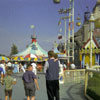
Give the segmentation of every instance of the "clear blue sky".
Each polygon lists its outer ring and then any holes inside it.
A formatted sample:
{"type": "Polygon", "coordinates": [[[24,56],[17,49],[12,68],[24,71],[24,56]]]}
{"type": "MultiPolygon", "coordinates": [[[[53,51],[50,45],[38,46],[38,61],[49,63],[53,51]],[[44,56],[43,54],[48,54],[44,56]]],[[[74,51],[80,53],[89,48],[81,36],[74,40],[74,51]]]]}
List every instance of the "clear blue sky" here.
{"type": "MultiPolygon", "coordinates": [[[[13,43],[17,45],[19,51],[21,51],[25,49],[27,44],[28,45],[31,41],[31,39],[30,38],[33,33],[33,31],[34,30],[30,29],[30,25],[35,25],[35,32],[37,36],[37,40],[40,45],[41,46],[47,51],[52,48],[53,43],[56,39],[57,42],[57,38],[59,31],[58,22],[61,16],[63,16],[64,15],[59,15],[58,11],[60,8],[64,8],[64,9],[69,7],[69,0],[61,0],[61,3],[59,4],[55,4],[54,5],[53,0],[0,0],[0,53],[3,54],[9,55],[10,54],[10,50],[13,43]]],[[[89,10],[91,11],[97,0],[75,0],[75,21],[78,16],[78,14],[79,12],[83,22],[83,16],[85,10],[86,12],[86,5],[89,6],[89,10]]],[[[75,26],[75,30],[76,32],[79,28],[75,26]]],[[[62,20],[62,22],[62,28],[64,25],[62,20]]],[[[61,34],[64,35],[64,33],[61,34]]],[[[68,26],[68,23],[67,24],[68,26]]]]}

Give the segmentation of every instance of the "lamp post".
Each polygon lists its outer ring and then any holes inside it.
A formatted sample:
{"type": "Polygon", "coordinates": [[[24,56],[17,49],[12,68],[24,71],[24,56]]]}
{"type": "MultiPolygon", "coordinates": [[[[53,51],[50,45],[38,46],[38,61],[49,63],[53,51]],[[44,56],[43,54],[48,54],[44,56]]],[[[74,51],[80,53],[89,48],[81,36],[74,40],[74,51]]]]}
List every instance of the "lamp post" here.
{"type": "Polygon", "coordinates": [[[92,40],[94,28],[94,23],[95,19],[93,14],[91,14],[90,17],[89,21],[90,31],[90,69],[92,66],[92,42],[93,38],[92,40]]]}

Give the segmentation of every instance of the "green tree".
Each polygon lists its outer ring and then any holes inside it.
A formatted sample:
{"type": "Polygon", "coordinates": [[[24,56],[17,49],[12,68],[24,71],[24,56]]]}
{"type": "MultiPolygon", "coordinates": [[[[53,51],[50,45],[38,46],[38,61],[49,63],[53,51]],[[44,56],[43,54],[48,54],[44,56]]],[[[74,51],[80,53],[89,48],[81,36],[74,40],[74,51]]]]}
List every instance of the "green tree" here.
{"type": "Polygon", "coordinates": [[[11,48],[11,51],[10,56],[11,56],[18,53],[18,50],[16,45],[14,43],[11,48]]]}
{"type": "Polygon", "coordinates": [[[0,56],[6,56],[4,54],[0,54],[0,56]]]}

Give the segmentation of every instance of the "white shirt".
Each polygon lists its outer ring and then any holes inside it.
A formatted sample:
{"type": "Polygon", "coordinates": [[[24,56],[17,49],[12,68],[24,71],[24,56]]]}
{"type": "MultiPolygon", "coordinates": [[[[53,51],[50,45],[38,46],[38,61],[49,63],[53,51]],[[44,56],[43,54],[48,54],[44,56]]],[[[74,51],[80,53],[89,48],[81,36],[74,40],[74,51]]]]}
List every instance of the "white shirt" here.
{"type": "Polygon", "coordinates": [[[27,68],[27,64],[24,64],[24,68],[26,69],[27,68]]]}
{"type": "Polygon", "coordinates": [[[12,67],[12,65],[9,61],[7,64],[8,67],[12,67]]]}
{"type": "Polygon", "coordinates": [[[66,68],[68,67],[64,64],[63,67],[66,68]]]}
{"type": "Polygon", "coordinates": [[[3,68],[4,74],[6,73],[5,69],[5,65],[4,64],[0,64],[0,67],[3,68]]]}
{"type": "Polygon", "coordinates": [[[36,70],[37,65],[34,63],[31,64],[33,68],[32,72],[36,75],[37,75],[37,68],[36,70]]]}
{"type": "Polygon", "coordinates": [[[45,74],[48,68],[49,68],[49,64],[48,61],[46,61],[44,67],[44,72],[45,74]]]}

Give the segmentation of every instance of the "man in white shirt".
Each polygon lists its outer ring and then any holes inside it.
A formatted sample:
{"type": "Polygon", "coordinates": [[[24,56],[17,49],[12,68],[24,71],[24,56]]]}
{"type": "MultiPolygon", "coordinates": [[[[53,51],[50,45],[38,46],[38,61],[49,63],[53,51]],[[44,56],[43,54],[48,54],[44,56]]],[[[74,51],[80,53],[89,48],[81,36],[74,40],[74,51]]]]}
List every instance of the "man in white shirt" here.
{"type": "Polygon", "coordinates": [[[5,61],[3,60],[2,59],[0,66],[3,70],[5,76],[6,70],[5,65],[5,61]]]}
{"type": "Polygon", "coordinates": [[[36,69],[37,65],[34,63],[31,64],[33,68],[32,72],[36,75],[37,75],[37,67],[36,69]]]}

